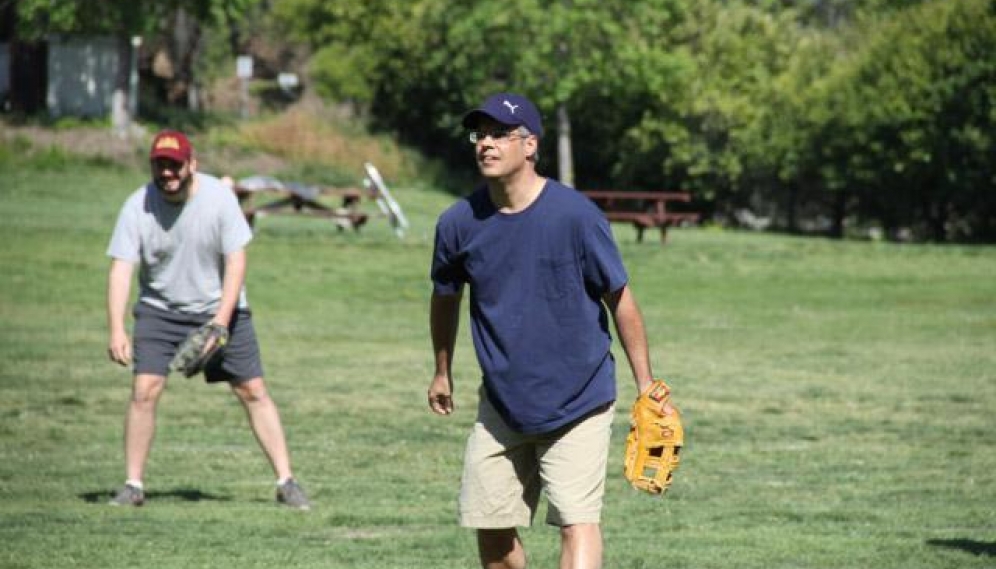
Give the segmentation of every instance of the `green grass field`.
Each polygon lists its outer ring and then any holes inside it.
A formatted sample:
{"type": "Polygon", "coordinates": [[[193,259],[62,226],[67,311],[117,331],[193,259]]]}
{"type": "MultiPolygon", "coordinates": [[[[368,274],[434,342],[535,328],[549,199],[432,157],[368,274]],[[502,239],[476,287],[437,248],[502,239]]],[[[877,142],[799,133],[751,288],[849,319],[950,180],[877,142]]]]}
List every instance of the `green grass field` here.
{"type": "MultiPolygon", "coordinates": [[[[282,413],[298,475],[316,504],[308,514],[275,506],[272,476],[237,403],[225,388],[175,377],[164,397],[146,483],[150,498],[143,509],[115,509],[103,504],[123,479],[122,424],[130,383],[129,371],[106,362],[104,300],[107,241],[121,201],[144,180],[144,172],[71,160],[39,168],[9,153],[0,162],[0,562],[3,568],[467,568],[477,566],[473,534],[455,526],[455,506],[464,438],[473,419],[476,368],[465,319],[457,354],[457,414],[443,419],[427,412],[424,394],[432,371],[427,316],[432,222],[453,197],[424,189],[393,188],[414,226],[403,242],[394,238],[384,220],[375,218],[358,234],[337,232],[325,221],[279,217],[261,219],[250,252],[248,291],[256,316],[270,387],[282,413]]],[[[669,378],[686,420],[687,448],[674,487],[663,501],[636,494],[621,479],[621,453],[628,418],[618,413],[604,519],[606,568],[843,568],[894,569],[996,567],[996,248],[912,246],[818,240],[704,229],[674,231],[669,246],[636,242],[630,226],[614,228],[648,324],[656,371],[669,378]]],[[[557,533],[541,523],[523,533],[533,567],[556,567],[557,533]]],[[[635,396],[625,364],[619,385],[622,408],[635,396]]]]}

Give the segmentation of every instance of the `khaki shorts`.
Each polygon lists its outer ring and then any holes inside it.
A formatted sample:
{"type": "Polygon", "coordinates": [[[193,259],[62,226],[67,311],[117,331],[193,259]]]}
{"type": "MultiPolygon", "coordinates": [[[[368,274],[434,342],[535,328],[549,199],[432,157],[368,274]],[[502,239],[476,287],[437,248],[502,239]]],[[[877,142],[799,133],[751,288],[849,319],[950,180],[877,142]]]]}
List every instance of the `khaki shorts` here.
{"type": "Polygon", "coordinates": [[[600,522],[614,405],[607,404],[574,423],[550,433],[527,435],[510,430],[482,392],[480,399],[477,421],[467,441],[459,505],[460,525],[480,529],[498,529],[530,525],[536,511],[541,489],[545,491],[548,501],[547,524],[558,526],[600,522]]]}

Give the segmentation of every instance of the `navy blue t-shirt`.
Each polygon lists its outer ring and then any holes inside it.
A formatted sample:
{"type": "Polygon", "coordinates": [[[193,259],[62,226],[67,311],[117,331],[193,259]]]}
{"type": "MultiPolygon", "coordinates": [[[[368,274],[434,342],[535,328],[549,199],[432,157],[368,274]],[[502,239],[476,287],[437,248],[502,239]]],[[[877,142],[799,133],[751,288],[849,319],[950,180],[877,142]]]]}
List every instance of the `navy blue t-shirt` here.
{"type": "Polygon", "coordinates": [[[487,396],[511,428],[524,433],[546,433],[575,421],[596,408],[616,399],[615,368],[610,349],[611,339],[608,318],[601,296],[624,287],[628,278],[604,214],[583,194],[554,180],[547,180],[542,192],[527,209],[510,215],[497,211],[484,186],[443,212],[437,223],[431,275],[436,295],[453,295],[469,284],[472,334],[487,396]]]}

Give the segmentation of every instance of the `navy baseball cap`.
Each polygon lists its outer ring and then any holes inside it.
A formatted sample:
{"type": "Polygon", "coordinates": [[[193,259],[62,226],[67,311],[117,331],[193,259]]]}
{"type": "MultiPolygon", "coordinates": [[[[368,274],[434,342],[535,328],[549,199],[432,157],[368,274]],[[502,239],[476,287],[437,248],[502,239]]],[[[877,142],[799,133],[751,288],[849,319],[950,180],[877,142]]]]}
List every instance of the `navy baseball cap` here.
{"type": "Polygon", "coordinates": [[[476,127],[482,115],[490,118],[500,123],[515,126],[524,126],[533,134],[539,137],[543,134],[542,122],[539,112],[533,103],[524,96],[512,93],[499,93],[488,97],[480,107],[469,112],[463,117],[462,124],[465,128],[472,129],[476,127]]]}

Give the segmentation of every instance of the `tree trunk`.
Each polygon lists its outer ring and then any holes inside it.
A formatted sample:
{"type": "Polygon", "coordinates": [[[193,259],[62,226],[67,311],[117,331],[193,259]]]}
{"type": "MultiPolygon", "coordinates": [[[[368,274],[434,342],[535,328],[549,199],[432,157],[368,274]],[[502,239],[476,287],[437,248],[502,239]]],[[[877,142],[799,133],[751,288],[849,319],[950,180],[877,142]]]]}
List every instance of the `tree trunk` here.
{"type": "Polygon", "coordinates": [[[117,46],[117,67],[112,98],[111,116],[112,127],[117,135],[121,137],[126,137],[130,129],[132,119],[131,115],[128,95],[132,56],[132,49],[130,37],[124,33],[118,33],[116,40],[117,46]]]}
{"type": "Polygon", "coordinates": [[[47,43],[42,41],[23,41],[16,37],[12,37],[9,46],[10,68],[9,87],[10,107],[13,112],[28,115],[45,111],[46,107],[47,86],[47,71],[48,49],[47,43]]]}
{"type": "Polygon", "coordinates": [[[201,31],[196,19],[180,7],[175,14],[172,42],[172,58],[176,65],[175,79],[176,83],[174,87],[177,100],[184,99],[188,110],[196,111],[200,109],[200,96],[193,67],[200,47],[201,31]]]}
{"type": "Polygon", "coordinates": [[[800,192],[798,183],[793,181],[788,184],[786,195],[787,195],[786,210],[786,225],[787,231],[794,234],[799,233],[798,214],[799,196],[800,192]]]}
{"type": "Polygon", "coordinates": [[[572,152],[570,118],[565,103],[560,103],[557,108],[557,142],[558,162],[559,180],[567,186],[574,187],[574,172],[572,152]]]}
{"type": "Polygon", "coordinates": [[[223,11],[226,29],[227,29],[229,49],[232,56],[238,56],[241,50],[241,41],[238,20],[234,13],[230,2],[225,2],[223,6],[223,11]]]}
{"type": "Polygon", "coordinates": [[[947,241],[947,223],[949,206],[946,200],[941,198],[931,199],[931,196],[925,196],[923,207],[923,216],[927,225],[927,230],[929,234],[929,238],[936,242],[942,243],[947,241]]]}
{"type": "Polygon", "coordinates": [[[833,196],[833,203],[832,218],[829,236],[835,239],[840,239],[844,237],[847,197],[847,193],[843,190],[836,190],[833,196]]]}

